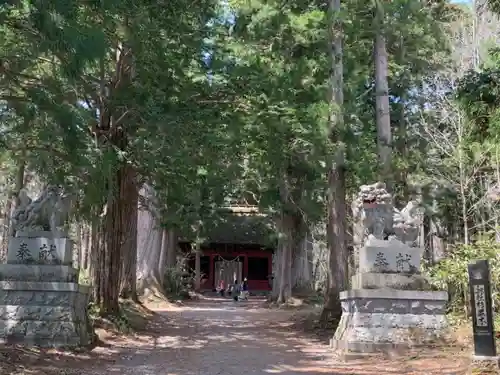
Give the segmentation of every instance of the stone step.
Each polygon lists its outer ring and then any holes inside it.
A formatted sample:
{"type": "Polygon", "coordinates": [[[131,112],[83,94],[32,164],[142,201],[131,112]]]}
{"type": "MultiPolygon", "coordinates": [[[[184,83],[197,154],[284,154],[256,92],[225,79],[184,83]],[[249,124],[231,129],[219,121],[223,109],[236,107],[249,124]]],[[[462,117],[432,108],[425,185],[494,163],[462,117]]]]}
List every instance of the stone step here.
{"type": "Polygon", "coordinates": [[[14,264],[0,264],[0,281],[15,281],[38,282],[68,282],[73,283],[78,281],[78,270],[70,266],[56,265],[36,265],[14,264]]]}
{"type": "Polygon", "coordinates": [[[75,315],[75,308],[69,305],[63,306],[33,305],[0,305],[0,332],[5,326],[5,322],[23,321],[32,320],[55,321],[71,321],[75,315]]]}

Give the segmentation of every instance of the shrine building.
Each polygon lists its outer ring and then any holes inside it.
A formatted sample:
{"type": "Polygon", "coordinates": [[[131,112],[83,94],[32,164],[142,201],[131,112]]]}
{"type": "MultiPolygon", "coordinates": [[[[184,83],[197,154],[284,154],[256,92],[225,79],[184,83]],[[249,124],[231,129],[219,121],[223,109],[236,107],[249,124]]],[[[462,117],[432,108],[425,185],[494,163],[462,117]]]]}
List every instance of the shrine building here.
{"type": "MultiPolygon", "coordinates": [[[[214,291],[223,279],[226,286],[236,281],[240,282],[246,277],[251,293],[271,291],[272,258],[275,245],[273,243],[274,233],[271,220],[268,216],[258,213],[255,208],[230,208],[222,216],[222,220],[208,230],[208,235],[201,247],[202,254],[200,258],[201,284],[200,288],[202,292],[214,291]]],[[[195,256],[191,251],[191,242],[183,240],[179,244],[182,251],[188,255],[188,266],[193,272],[195,268],[195,256]]]]}

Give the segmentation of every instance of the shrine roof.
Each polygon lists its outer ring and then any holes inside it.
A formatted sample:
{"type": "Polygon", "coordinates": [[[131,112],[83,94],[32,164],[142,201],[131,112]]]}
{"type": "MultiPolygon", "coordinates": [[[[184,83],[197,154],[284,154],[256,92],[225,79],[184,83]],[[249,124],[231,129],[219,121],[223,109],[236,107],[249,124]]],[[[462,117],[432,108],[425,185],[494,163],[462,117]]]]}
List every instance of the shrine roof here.
{"type": "MultiPolygon", "coordinates": [[[[276,235],[272,218],[268,216],[250,209],[241,210],[229,208],[223,210],[215,221],[208,224],[205,230],[204,243],[235,244],[252,244],[266,246],[271,246],[275,243],[276,235]]],[[[182,236],[187,242],[190,236],[182,236]]]]}

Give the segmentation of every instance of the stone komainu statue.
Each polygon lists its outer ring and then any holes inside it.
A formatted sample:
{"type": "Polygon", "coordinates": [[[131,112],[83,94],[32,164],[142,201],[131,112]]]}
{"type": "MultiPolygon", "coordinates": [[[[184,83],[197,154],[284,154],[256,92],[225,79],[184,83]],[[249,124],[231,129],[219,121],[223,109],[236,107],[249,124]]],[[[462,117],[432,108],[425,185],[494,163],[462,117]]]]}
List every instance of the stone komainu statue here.
{"type": "Polygon", "coordinates": [[[29,196],[26,190],[22,188],[19,194],[19,205],[12,215],[12,221],[15,233],[19,231],[29,232],[38,231],[49,231],[54,233],[58,231],[66,231],[73,199],[71,195],[65,193],[61,187],[52,185],[48,185],[42,192],[39,198],[33,201],[29,196]]]}
{"type": "Polygon", "coordinates": [[[357,197],[353,204],[354,228],[354,243],[355,247],[362,247],[369,235],[381,240],[386,240],[391,237],[395,237],[401,241],[411,246],[417,240],[422,219],[421,209],[416,201],[410,201],[404,209],[400,211],[393,206],[392,197],[386,190],[385,184],[379,182],[374,184],[361,186],[357,197]]]}

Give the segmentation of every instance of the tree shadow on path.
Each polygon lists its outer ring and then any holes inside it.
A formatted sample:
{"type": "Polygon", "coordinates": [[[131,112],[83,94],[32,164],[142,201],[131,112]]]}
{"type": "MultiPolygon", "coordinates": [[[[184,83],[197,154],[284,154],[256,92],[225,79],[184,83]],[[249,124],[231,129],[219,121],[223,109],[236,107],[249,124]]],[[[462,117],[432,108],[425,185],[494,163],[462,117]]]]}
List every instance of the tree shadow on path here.
{"type": "Polygon", "coordinates": [[[380,359],[375,360],[352,361],[345,363],[335,360],[330,349],[319,341],[315,340],[294,328],[289,321],[290,313],[286,311],[278,311],[261,308],[255,303],[235,303],[223,300],[221,301],[190,304],[175,311],[161,311],[159,317],[150,328],[150,334],[139,339],[130,347],[128,359],[106,367],[105,373],[176,375],[215,374],[221,375],[244,374],[281,374],[286,375],[313,374],[329,374],[333,375],[350,374],[368,375],[381,374],[462,374],[466,372],[463,364],[453,360],[444,362],[430,357],[411,358],[407,360],[392,361],[380,359]]]}
{"type": "Polygon", "coordinates": [[[226,300],[199,301],[175,308],[159,309],[146,331],[131,338],[117,337],[106,341],[112,346],[96,347],[92,352],[74,356],[73,361],[67,361],[61,357],[53,357],[53,361],[61,360],[55,371],[46,374],[111,375],[244,375],[248,374],[317,375],[321,374],[340,375],[356,374],[360,375],[403,374],[466,374],[462,363],[453,359],[443,362],[430,357],[412,358],[408,360],[390,361],[381,359],[343,362],[335,360],[330,349],[319,340],[297,329],[290,320],[291,311],[263,309],[258,302],[236,303],[226,300]]]}

